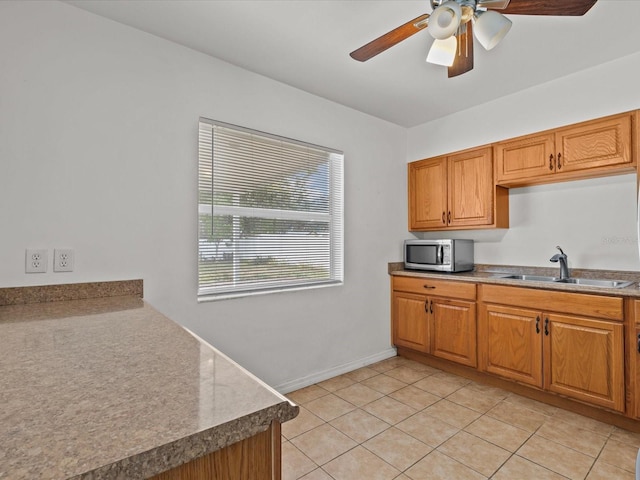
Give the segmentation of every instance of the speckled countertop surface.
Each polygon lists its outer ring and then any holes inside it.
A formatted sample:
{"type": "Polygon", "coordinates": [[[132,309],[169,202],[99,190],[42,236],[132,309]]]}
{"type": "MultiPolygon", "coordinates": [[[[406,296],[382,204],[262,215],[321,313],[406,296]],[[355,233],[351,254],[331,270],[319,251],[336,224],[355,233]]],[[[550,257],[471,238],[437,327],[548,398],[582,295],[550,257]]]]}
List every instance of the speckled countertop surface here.
{"type": "Polygon", "coordinates": [[[393,275],[398,275],[449,280],[523,287],[562,291],[640,298],[640,272],[579,269],[570,269],[571,276],[575,278],[583,278],[621,280],[634,282],[630,286],[623,288],[607,288],[551,282],[541,282],[526,280],[504,279],[500,275],[511,274],[519,274],[553,276],[558,276],[559,268],[501,265],[485,265],[476,264],[475,269],[469,272],[449,273],[409,270],[405,270],[403,262],[390,262],[388,266],[388,274],[393,275]]]}
{"type": "Polygon", "coordinates": [[[297,416],[298,408],[212,347],[162,315],[136,295],[0,306],[0,479],[135,479],[148,477],[266,430],[273,419],[283,422],[297,416]]]}

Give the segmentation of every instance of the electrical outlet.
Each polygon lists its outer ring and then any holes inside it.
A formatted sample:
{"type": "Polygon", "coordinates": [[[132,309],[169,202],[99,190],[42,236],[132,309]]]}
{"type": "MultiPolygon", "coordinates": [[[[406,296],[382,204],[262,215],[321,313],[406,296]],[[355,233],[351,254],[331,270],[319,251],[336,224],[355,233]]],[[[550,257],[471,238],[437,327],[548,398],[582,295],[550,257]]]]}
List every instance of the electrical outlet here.
{"type": "Polygon", "coordinates": [[[27,249],[25,257],[25,273],[43,273],[47,272],[48,258],[48,251],[45,249],[27,249]]]}
{"type": "Polygon", "coordinates": [[[54,272],[69,272],[73,271],[74,265],[74,251],[71,249],[54,249],[54,259],[53,268],[54,272]]]}

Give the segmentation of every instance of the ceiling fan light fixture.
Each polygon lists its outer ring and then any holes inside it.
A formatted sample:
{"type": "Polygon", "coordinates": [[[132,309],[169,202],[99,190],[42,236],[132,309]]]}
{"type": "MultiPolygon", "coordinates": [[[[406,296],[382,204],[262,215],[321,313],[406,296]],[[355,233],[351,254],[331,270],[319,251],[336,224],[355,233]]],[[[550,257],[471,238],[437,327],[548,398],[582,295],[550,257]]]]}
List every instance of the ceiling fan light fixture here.
{"type": "Polygon", "coordinates": [[[512,22],[505,16],[494,10],[489,10],[482,12],[476,12],[474,19],[474,34],[482,46],[487,50],[493,49],[507,34],[512,26],[512,22]]]}
{"type": "Polygon", "coordinates": [[[445,39],[435,39],[429,51],[426,61],[430,63],[449,67],[453,65],[455,59],[457,47],[457,42],[456,37],[452,36],[445,39]]]}
{"type": "Polygon", "coordinates": [[[429,25],[427,30],[434,39],[441,40],[446,39],[454,35],[460,24],[462,16],[462,10],[460,4],[453,0],[449,0],[436,8],[431,15],[429,19],[429,25]]]}

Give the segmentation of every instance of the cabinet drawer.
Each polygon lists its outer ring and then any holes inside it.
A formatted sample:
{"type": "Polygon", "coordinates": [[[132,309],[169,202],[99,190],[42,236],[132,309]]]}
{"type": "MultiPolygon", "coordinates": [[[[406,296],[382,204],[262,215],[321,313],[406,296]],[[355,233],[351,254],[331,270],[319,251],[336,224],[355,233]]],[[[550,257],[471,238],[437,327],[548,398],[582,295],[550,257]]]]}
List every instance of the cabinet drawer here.
{"type": "Polygon", "coordinates": [[[394,276],[392,286],[393,290],[420,294],[432,296],[439,296],[471,300],[476,300],[476,285],[471,283],[426,278],[412,277],[394,276]]]}
{"type": "Polygon", "coordinates": [[[622,321],[624,317],[623,299],[619,297],[611,297],[589,294],[532,289],[528,288],[492,285],[482,285],[481,294],[481,301],[487,303],[516,306],[522,308],[529,308],[541,311],[549,311],[600,318],[605,319],[622,321]]]}

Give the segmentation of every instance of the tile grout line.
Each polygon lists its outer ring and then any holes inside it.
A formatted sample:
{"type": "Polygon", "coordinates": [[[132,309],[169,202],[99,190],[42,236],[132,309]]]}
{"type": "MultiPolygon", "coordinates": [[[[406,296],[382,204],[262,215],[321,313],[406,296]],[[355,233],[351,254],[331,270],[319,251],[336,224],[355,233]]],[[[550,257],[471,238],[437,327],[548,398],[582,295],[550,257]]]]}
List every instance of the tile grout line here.
{"type": "MultiPolygon", "coordinates": [[[[450,397],[466,387],[473,388],[473,382],[461,377],[466,383],[460,385],[454,390],[442,396],[414,385],[419,382],[440,373],[451,374],[434,369],[427,374],[425,370],[417,369],[412,369],[402,361],[398,361],[391,368],[383,369],[370,368],[376,373],[357,380],[347,374],[342,374],[352,380],[352,384],[333,390],[322,387],[321,382],[311,385],[322,389],[325,393],[309,400],[302,404],[309,412],[320,419],[322,423],[290,438],[283,436],[283,441],[288,441],[308,459],[316,468],[297,478],[300,479],[318,469],[322,470],[327,476],[335,480],[323,467],[360,446],[382,462],[400,473],[392,478],[397,479],[404,475],[408,477],[407,471],[436,451],[469,469],[484,476],[481,472],[460,460],[438,450],[447,441],[462,432],[466,434],[509,452],[508,456],[493,472],[488,478],[492,478],[498,474],[508,462],[515,457],[519,458],[547,471],[566,478],[564,475],[546,466],[522,456],[518,453],[531,439],[537,435],[543,440],[557,444],[572,451],[590,458],[592,461],[584,478],[588,477],[594,469],[611,439],[615,429],[610,430],[606,433],[601,433],[598,429],[586,427],[579,423],[575,423],[563,418],[556,419],[573,427],[606,438],[595,457],[576,448],[546,437],[539,433],[542,427],[555,417],[559,410],[554,411],[551,415],[543,411],[532,408],[525,404],[507,401],[512,397],[521,397],[509,392],[504,391],[507,395],[485,411],[472,409],[463,402],[459,403],[450,397]],[[447,424],[456,429],[455,433],[435,447],[426,443],[413,435],[396,426],[421,413],[432,416],[425,411],[442,401],[446,400],[458,407],[468,409],[479,416],[461,428],[443,420],[447,424]],[[355,443],[355,445],[320,466],[290,441],[300,436],[324,425],[329,425],[355,443]],[[401,470],[368,448],[365,443],[387,432],[393,427],[431,450],[401,470]],[[515,451],[511,451],[475,433],[464,430],[483,417],[499,422],[527,433],[527,437],[515,451]],[[334,421],[356,411],[360,411],[371,416],[387,425],[384,429],[361,442],[330,423],[334,421]],[[547,418],[532,432],[499,418],[492,417],[489,412],[502,403],[529,410],[547,418]],[[325,420],[304,405],[329,395],[333,395],[351,405],[353,409],[330,420],[325,420]],[[365,408],[375,402],[384,399],[392,400],[416,411],[399,421],[392,423],[373,412],[369,411],[365,408]],[[410,386],[437,397],[436,401],[418,409],[412,405],[391,395],[410,386]],[[358,385],[383,395],[360,405],[354,404],[336,392],[358,385]],[[382,375],[391,378],[403,384],[403,386],[387,393],[376,388],[362,383],[382,375]],[[387,374],[392,370],[404,367],[425,375],[407,384],[407,376],[402,379],[387,374]]],[[[615,467],[627,471],[627,469],[613,465],[615,467]]],[[[389,361],[384,359],[381,363],[389,361]]],[[[446,378],[440,380],[447,382],[446,378]]],[[[479,388],[478,392],[483,393],[479,388]]],[[[611,465],[603,461],[607,465],[611,465]]]]}

